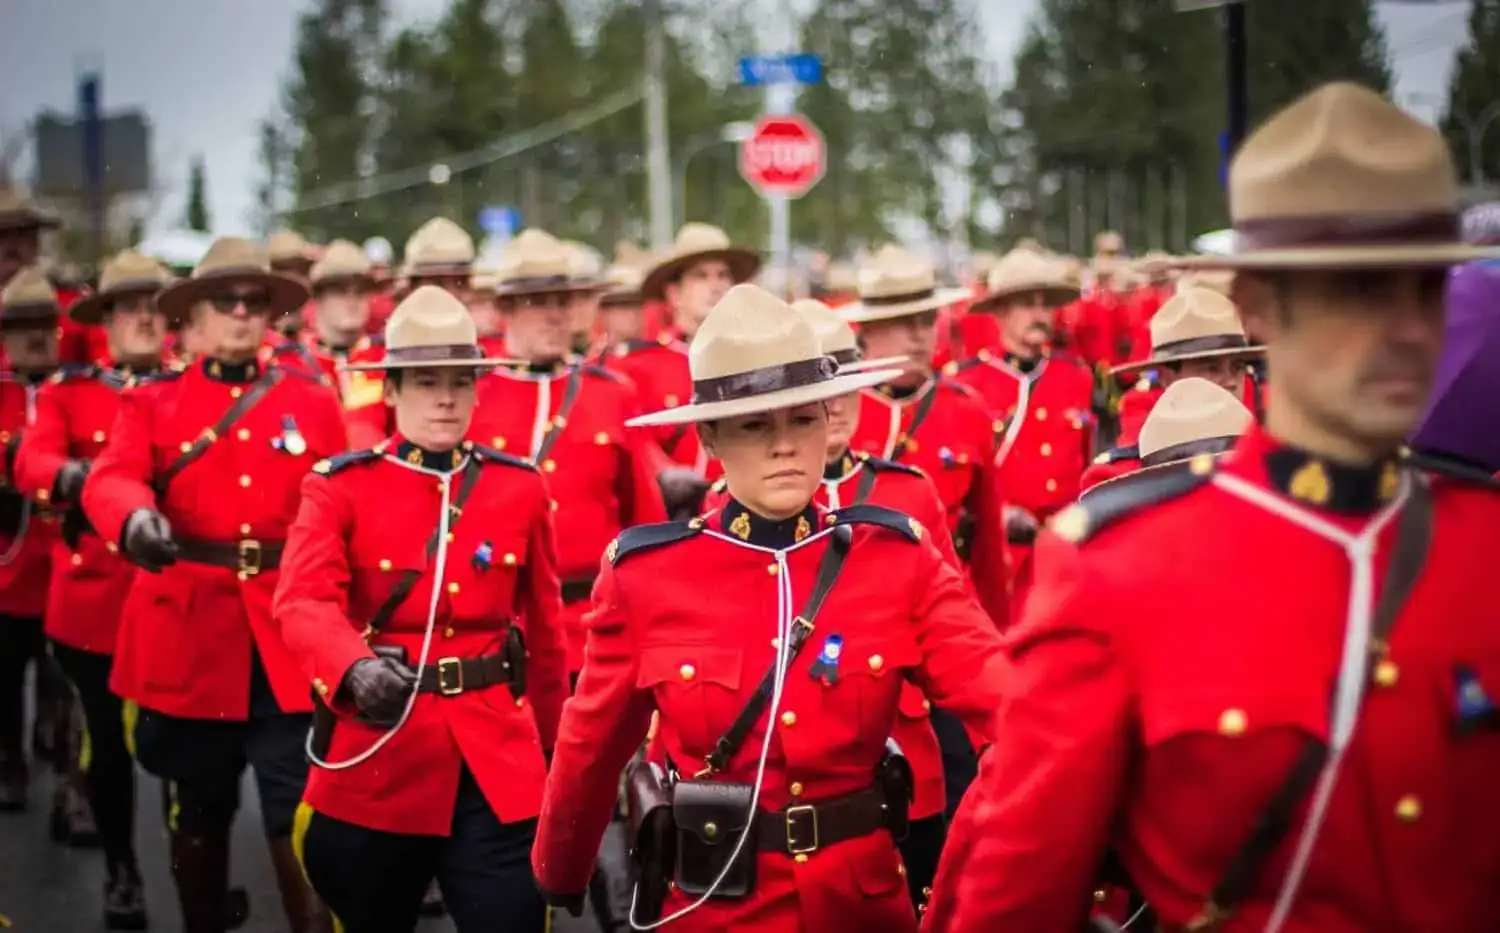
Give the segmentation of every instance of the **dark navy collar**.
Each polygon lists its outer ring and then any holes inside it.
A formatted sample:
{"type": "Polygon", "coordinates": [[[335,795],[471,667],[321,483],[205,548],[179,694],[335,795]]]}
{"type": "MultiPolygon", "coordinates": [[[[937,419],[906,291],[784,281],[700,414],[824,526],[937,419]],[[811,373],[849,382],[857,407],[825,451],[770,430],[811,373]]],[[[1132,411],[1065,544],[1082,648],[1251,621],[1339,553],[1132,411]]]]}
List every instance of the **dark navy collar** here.
{"type": "Polygon", "coordinates": [[[1273,446],[1265,455],[1268,481],[1273,488],[1296,501],[1330,511],[1351,514],[1370,514],[1391,501],[1400,488],[1400,469],[1394,457],[1371,464],[1345,464],[1288,445],[1273,446]]]}
{"type": "Polygon", "coordinates": [[[729,498],[720,513],[720,531],[731,537],[759,547],[775,550],[784,550],[804,540],[817,529],[818,517],[811,503],[801,512],[790,518],[778,521],[765,518],[755,514],[733,498],[729,498]]]}
{"type": "Polygon", "coordinates": [[[571,368],[571,361],[567,359],[555,359],[544,361],[520,362],[507,367],[510,371],[519,375],[533,377],[549,377],[556,378],[567,374],[571,368]]]}
{"type": "Polygon", "coordinates": [[[201,362],[202,372],[211,380],[228,383],[251,383],[261,376],[261,368],[258,362],[253,360],[241,363],[229,363],[205,356],[201,362]]]}
{"type": "Polygon", "coordinates": [[[825,481],[838,481],[844,479],[860,467],[860,460],[850,452],[846,450],[841,456],[827,463],[823,477],[825,481]]]}
{"type": "Polygon", "coordinates": [[[437,451],[426,449],[402,438],[392,447],[388,448],[388,454],[409,465],[440,473],[447,473],[459,468],[465,462],[467,446],[463,446],[445,451],[437,451]]]}
{"type": "Polygon", "coordinates": [[[915,385],[896,385],[889,383],[882,384],[877,388],[881,395],[899,401],[905,401],[918,396],[927,386],[927,382],[915,385]]]}

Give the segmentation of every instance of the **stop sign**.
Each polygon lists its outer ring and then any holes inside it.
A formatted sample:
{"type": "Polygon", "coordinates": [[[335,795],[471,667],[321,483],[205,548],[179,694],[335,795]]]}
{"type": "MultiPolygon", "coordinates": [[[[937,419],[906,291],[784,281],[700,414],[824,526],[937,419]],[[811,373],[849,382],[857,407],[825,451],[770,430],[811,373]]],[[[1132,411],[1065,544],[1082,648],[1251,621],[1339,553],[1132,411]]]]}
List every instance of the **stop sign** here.
{"type": "Polygon", "coordinates": [[[799,114],[762,116],[757,122],[754,131],[741,145],[739,153],[739,169],[743,178],[762,195],[798,198],[807,193],[823,176],[826,165],[825,143],[821,132],[808,120],[799,114]]]}

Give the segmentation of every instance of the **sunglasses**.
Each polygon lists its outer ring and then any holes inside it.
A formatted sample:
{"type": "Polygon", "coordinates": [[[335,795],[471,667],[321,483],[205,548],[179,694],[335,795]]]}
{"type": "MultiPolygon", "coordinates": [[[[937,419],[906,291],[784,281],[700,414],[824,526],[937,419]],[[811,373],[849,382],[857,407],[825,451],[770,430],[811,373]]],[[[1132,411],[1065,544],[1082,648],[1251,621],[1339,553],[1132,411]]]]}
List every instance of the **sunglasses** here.
{"type": "Polygon", "coordinates": [[[261,315],[269,313],[272,301],[267,291],[243,292],[223,292],[210,295],[207,299],[215,310],[221,313],[229,314],[242,304],[249,315],[261,315]]]}

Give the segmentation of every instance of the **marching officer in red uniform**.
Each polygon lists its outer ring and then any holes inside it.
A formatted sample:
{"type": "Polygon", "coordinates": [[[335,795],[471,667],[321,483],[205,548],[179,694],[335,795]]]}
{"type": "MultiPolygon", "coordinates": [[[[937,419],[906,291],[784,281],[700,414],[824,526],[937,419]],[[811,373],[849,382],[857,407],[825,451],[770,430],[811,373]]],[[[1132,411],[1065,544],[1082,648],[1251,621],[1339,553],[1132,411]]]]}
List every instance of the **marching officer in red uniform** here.
{"type": "Polygon", "coordinates": [[[666,520],[666,514],[641,433],[626,430],[626,420],[639,412],[634,388],[626,379],[569,355],[569,332],[573,303],[597,289],[597,284],[572,277],[567,251],[558,240],[539,230],[525,230],[508,244],[497,279],[498,304],[506,316],[506,342],[511,365],[497,367],[478,382],[478,404],[468,436],[476,442],[537,464],[556,503],[555,522],[567,532],[559,537],[557,563],[564,607],[563,626],[568,635],[568,670],[575,675],[583,663],[583,615],[598,572],[598,555],[623,528],[666,520]]]}
{"type": "MultiPolygon", "coordinates": [[[[946,512],[932,480],[915,467],[849,451],[849,442],[859,417],[859,394],[853,392],[824,401],[828,425],[828,454],[823,479],[813,498],[817,505],[835,510],[847,505],[867,503],[893,509],[916,519],[952,568],[963,571],[947,529],[946,512]]],[[[913,683],[903,683],[893,737],[907,757],[913,771],[914,791],[909,810],[910,831],[899,843],[912,900],[920,912],[931,885],[946,832],[945,812],[946,798],[941,748],[930,721],[931,703],[913,683]]],[[[853,329],[833,310],[817,300],[802,299],[791,305],[814,329],[824,353],[840,364],[840,373],[854,373],[891,366],[901,359],[863,359],[853,329]]],[[[727,479],[718,480],[705,504],[705,512],[717,511],[730,504],[727,479]]]]}
{"type": "MultiPolygon", "coordinates": [[[[283,230],[274,232],[267,238],[267,253],[272,271],[306,282],[318,248],[295,231],[283,230]]],[[[295,313],[272,322],[272,329],[281,339],[300,340],[304,333],[313,332],[316,327],[317,303],[309,299],[295,313]]]]}
{"type": "MultiPolygon", "coordinates": [[[[704,223],[687,223],[679,231],[672,248],[645,272],[640,289],[644,302],[665,302],[670,322],[650,343],[652,335],[642,334],[649,339],[627,344],[628,352],[618,355],[611,367],[627,376],[637,386],[642,410],[681,405],[691,391],[687,347],[708,312],[734,284],[749,281],[760,270],[762,259],[757,251],[733,244],[723,230],[704,223]]],[[[693,431],[678,425],[651,431],[652,437],[670,460],[703,476],[707,461],[693,431]]]]}
{"type": "Polygon", "coordinates": [[[998,352],[982,350],[974,357],[950,366],[946,374],[975,390],[983,400],[997,431],[995,462],[1006,498],[1005,513],[1013,580],[1019,605],[1030,577],[1030,546],[1039,524],[1077,498],[1080,478],[1090,459],[1095,424],[1090,411],[1094,379],[1089,369],[1070,353],[1049,351],[1056,309],[1078,295],[1059,261],[1032,250],[1017,249],[1007,254],[993,269],[984,298],[974,303],[970,313],[994,315],[999,336],[998,352]]]}
{"type": "Polygon", "coordinates": [[[1269,119],[1240,148],[1228,174],[1237,253],[1194,261],[1236,268],[1236,303],[1265,337],[1271,383],[1265,426],[1253,425],[1227,457],[1202,459],[1100,492],[1056,517],[1040,541],[1038,588],[1010,642],[1005,694],[978,784],[953,827],[926,921],[931,932],[1079,929],[1107,849],[1151,907],[1159,929],[1336,933],[1491,929],[1500,906],[1500,719],[1500,605],[1481,587],[1500,545],[1500,497],[1492,486],[1400,466],[1401,445],[1422,413],[1443,337],[1446,267],[1497,252],[1460,243],[1454,166],[1442,136],[1368,88],[1337,82],[1312,91],[1269,119]]]}
{"type": "Polygon", "coordinates": [[[1256,385],[1248,374],[1248,365],[1261,357],[1262,348],[1250,344],[1233,301],[1214,289],[1187,285],[1160,309],[1151,321],[1152,349],[1148,358],[1113,369],[1113,374],[1148,371],[1120,400],[1120,433],[1113,448],[1100,454],[1086,472],[1083,480],[1085,487],[1139,467],[1140,456],[1136,443],[1142,426],[1165,389],[1180,378],[1203,378],[1212,381],[1249,406],[1252,400],[1245,393],[1256,385]]]}
{"type": "Polygon", "coordinates": [[[590,355],[595,363],[623,371],[633,354],[648,344],[642,337],[644,331],[643,322],[641,287],[644,272],[636,267],[616,263],[606,270],[603,279],[603,289],[599,295],[599,308],[600,338],[590,355]]]}
{"type": "Polygon", "coordinates": [[[144,929],[147,921],[143,888],[134,846],[135,785],[134,764],[125,742],[122,701],[108,688],[120,616],[135,570],[117,554],[115,544],[91,532],[81,510],[80,495],[93,459],[102,451],[111,433],[123,390],[164,377],[162,357],[166,326],[154,300],[170,279],[166,271],[152,259],[127,250],[104,265],[99,290],[70,307],[67,314],[82,326],[103,326],[110,342],[107,365],[65,366],[37,393],[35,422],[24,434],[16,462],[17,486],[23,495],[49,502],[61,516],[61,534],[53,548],[45,627],[52,653],[77,693],[87,728],[89,755],[83,779],[105,855],[104,920],[109,929],[144,929]]]}
{"type": "Polygon", "coordinates": [[[373,448],[353,451],[319,463],[307,478],[274,603],[274,619],[325,707],[311,742],[314,766],[299,815],[297,845],[309,878],[348,933],[413,929],[428,880],[436,876],[459,932],[544,929],[546,912],[529,869],[529,853],[567,684],[549,493],[540,471],[523,459],[463,440],[475,407],[477,372],[498,361],[483,358],[474,324],[463,303],[439,288],[424,285],[404,299],[389,322],[383,362],[398,433],[373,448]]]}
{"type": "Polygon", "coordinates": [[[910,680],[987,735],[999,677],[999,642],[993,626],[918,522],[896,511],[867,503],[827,512],[813,501],[823,473],[829,438],[823,402],[889,379],[896,372],[841,373],[810,325],[785,303],[754,285],[737,285],[710,312],[692,343],[693,396],[688,404],[644,417],[641,424],[692,422],[725,467],[729,498],[721,509],[691,521],[628,529],[607,548],[589,619],[588,655],[576,695],[565,708],[532,860],[538,881],[552,902],[576,913],[616,797],[619,774],[646,734],[654,710],[674,777],[648,765],[634,767],[626,782],[648,792],[654,808],[639,818],[672,817],[676,871],[664,850],[637,836],[643,867],[633,923],[657,919],[686,931],[822,929],[915,930],[917,923],[893,837],[905,831],[910,785],[889,745],[903,682],[910,680]]]}
{"type": "Polygon", "coordinates": [[[162,292],[156,302],[169,321],[194,317],[208,350],[176,375],[137,386],[124,394],[114,427],[83,488],[83,507],[95,530],[139,567],[125,601],[110,687],[133,705],[133,749],[140,765],[163,780],[167,826],[185,933],[221,933],[226,928],[229,839],[244,768],[252,767],[283,906],[294,933],[328,930],[327,916],[307,887],[291,846],[292,819],[306,779],[304,748],[312,702],[296,660],[273,625],[270,612],[287,530],[296,512],[301,479],[316,460],[346,449],[341,410],[333,391],[298,367],[261,369],[256,357],[270,322],[300,306],[309,295],[303,282],[270,272],[264,249],[244,239],[220,238],[191,274],[162,292]]]}
{"type": "Polygon", "coordinates": [[[1009,574],[999,470],[994,466],[998,430],[978,394],[968,387],[931,371],[938,309],[967,297],[966,289],[938,288],[932,265],[899,248],[888,247],[880,251],[862,271],[860,300],[838,309],[846,321],[856,324],[866,353],[873,358],[905,358],[903,372],[889,383],[862,392],[858,426],[849,444],[852,450],[919,468],[935,482],[948,514],[948,524],[961,558],[965,560],[981,604],[1000,627],[1009,623],[1009,574]]]}
{"type": "MultiPolygon", "coordinates": [[[[4,344],[6,368],[0,372],[0,442],[5,456],[0,464],[0,630],[0,811],[18,811],[26,808],[29,773],[24,746],[24,688],[26,667],[35,660],[39,679],[45,659],[43,626],[52,549],[57,534],[46,494],[24,496],[17,487],[16,460],[20,442],[35,420],[37,396],[43,383],[56,369],[58,307],[53,289],[38,266],[26,266],[11,276],[0,297],[0,340],[4,344]]],[[[65,842],[74,822],[92,821],[77,811],[84,798],[72,782],[62,781],[53,802],[53,837],[65,842]]],[[[63,741],[50,748],[53,768],[66,775],[73,757],[63,741]]]]}

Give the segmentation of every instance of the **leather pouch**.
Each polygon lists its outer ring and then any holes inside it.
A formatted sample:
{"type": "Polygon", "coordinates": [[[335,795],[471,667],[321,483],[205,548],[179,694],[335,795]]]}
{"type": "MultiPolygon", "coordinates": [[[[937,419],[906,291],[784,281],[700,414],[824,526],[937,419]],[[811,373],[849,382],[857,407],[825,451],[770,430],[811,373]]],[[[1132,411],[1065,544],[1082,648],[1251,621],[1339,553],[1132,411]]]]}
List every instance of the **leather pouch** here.
{"type": "MultiPolygon", "coordinates": [[[[696,897],[706,894],[725,867],[744,833],[752,829],[754,785],[732,782],[681,780],[672,789],[672,812],[677,831],[677,843],[674,875],[677,886],[686,894],[696,897]]],[[[754,889],[757,848],[752,838],[741,849],[738,857],[714,892],[714,898],[734,899],[748,896],[754,889]]]]}

